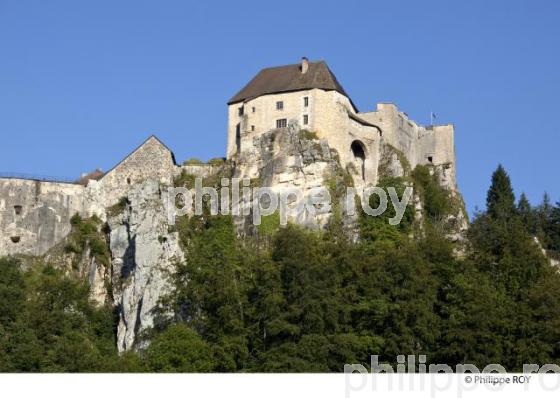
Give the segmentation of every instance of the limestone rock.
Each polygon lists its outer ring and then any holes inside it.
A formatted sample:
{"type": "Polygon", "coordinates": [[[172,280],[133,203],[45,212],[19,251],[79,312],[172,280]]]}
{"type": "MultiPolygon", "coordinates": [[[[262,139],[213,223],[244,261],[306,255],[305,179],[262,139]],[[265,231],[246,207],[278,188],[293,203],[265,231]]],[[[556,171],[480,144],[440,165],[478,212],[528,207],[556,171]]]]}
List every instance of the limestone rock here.
{"type": "Polygon", "coordinates": [[[178,234],[174,232],[170,233],[167,217],[167,204],[163,194],[165,189],[155,180],[149,179],[134,188],[128,195],[129,204],[122,213],[109,218],[110,236],[110,248],[112,256],[114,301],[120,316],[117,334],[117,344],[120,351],[132,349],[139,333],[153,326],[154,310],[161,296],[168,292],[170,287],[168,277],[173,270],[176,262],[184,260],[179,244],[178,234]]]}

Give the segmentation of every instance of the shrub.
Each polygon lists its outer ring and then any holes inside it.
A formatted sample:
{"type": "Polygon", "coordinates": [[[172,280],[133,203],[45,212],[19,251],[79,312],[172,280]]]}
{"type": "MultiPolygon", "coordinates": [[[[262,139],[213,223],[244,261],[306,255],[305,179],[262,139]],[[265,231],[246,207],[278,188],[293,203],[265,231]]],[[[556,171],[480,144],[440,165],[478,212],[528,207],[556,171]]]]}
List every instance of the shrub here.
{"type": "Polygon", "coordinates": [[[183,165],[203,165],[204,163],[203,161],[197,158],[192,158],[185,160],[183,163],[183,165]]]}

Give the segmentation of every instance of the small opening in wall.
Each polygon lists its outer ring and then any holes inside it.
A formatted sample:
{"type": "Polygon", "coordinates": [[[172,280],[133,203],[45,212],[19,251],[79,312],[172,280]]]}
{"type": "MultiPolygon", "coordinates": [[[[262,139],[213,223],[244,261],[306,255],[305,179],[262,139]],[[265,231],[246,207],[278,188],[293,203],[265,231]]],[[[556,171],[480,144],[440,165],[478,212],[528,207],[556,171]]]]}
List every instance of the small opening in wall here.
{"type": "Polygon", "coordinates": [[[21,215],[22,211],[22,207],[21,205],[18,205],[14,206],[14,211],[16,215],[21,215]]]}
{"type": "Polygon", "coordinates": [[[433,163],[433,157],[432,156],[428,156],[427,158],[430,163],[433,163]]]}
{"type": "Polygon", "coordinates": [[[131,178],[129,177],[128,176],[127,180],[126,180],[128,185],[132,184],[131,183],[131,178]]]}
{"type": "Polygon", "coordinates": [[[251,131],[254,131],[255,130],[255,126],[253,125],[251,125],[251,131]]]}
{"type": "Polygon", "coordinates": [[[362,179],[365,180],[365,164],[366,156],[364,144],[360,141],[357,140],[352,142],[351,147],[351,151],[354,157],[354,160],[357,165],[362,179]]]}
{"type": "Polygon", "coordinates": [[[252,107],[252,112],[255,113],[256,109],[255,107],[252,107]]]}
{"type": "Polygon", "coordinates": [[[241,150],[241,125],[238,123],[236,126],[236,134],[235,138],[236,146],[236,153],[239,154],[241,150]]]}
{"type": "Polygon", "coordinates": [[[20,241],[20,237],[18,236],[13,236],[10,238],[13,243],[19,243],[20,241]]]}

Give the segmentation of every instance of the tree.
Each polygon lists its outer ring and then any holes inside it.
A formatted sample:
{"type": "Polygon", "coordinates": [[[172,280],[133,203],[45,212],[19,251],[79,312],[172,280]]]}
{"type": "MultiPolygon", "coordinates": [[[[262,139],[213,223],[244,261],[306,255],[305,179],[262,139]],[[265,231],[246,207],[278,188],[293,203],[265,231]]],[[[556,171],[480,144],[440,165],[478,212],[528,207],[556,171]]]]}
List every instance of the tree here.
{"type": "Polygon", "coordinates": [[[504,220],[515,215],[516,213],[515,198],[509,176],[501,164],[500,164],[492,176],[492,182],[487,194],[487,212],[489,216],[495,219],[500,219],[504,220]]]}
{"type": "Polygon", "coordinates": [[[153,372],[211,372],[216,369],[217,364],[211,346],[206,342],[193,330],[183,323],[179,323],[170,326],[164,331],[156,336],[145,351],[145,358],[149,370],[153,372]]]}
{"type": "Polygon", "coordinates": [[[523,223],[531,235],[536,235],[537,231],[537,217],[534,210],[531,205],[524,192],[523,191],[518,202],[517,209],[519,215],[523,223]]]}

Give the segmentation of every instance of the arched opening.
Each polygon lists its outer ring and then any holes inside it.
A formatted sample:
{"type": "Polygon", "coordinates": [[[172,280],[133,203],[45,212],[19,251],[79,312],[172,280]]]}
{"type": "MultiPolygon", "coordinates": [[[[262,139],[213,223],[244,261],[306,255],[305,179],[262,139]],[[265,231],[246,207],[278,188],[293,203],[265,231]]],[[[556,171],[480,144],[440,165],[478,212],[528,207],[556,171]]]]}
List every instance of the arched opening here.
{"type": "Polygon", "coordinates": [[[362,179],[365,180],[365,163],[366,155],[365,148],[364,144],[360,141],[357,140],[352,142],[351,146],[351,150],[354,158],[354,161],[357,167],[362,179]]]}

